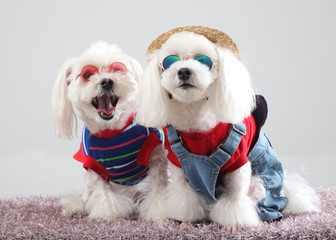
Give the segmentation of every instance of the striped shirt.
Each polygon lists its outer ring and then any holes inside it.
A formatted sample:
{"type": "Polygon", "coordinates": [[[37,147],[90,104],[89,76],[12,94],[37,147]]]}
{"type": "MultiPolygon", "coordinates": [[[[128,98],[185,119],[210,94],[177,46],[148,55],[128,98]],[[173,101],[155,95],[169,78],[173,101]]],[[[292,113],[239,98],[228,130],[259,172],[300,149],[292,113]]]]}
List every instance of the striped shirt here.
{"type": "Polygon", "coordinates": [[[164,136],[162,130],[159,130],[142,126],[133,121],[123,132],[111,138],[105,139],[106,138],[101,138],[91,135],[86,126],[83,130],[81,149],[81,155],[75,154],[75,159],[84,163],[84,167],[89,168],[85,166],[85,161],[92,158],[106,169],[109,171],[109,178],[108,180],[122,185],[131,186],[137,184],[147,176],[148,170],[148,159],[139,159],[140,155],[143,158],[147,158],[149,155],[148,151],[152,151],[157,144],[163,142],[164,136]],[[151,141],[154,143],[148,143],[148,140],[153,139],[153,137],[149,138],[150,135],[154,135],[160,141],[151,141]]]}

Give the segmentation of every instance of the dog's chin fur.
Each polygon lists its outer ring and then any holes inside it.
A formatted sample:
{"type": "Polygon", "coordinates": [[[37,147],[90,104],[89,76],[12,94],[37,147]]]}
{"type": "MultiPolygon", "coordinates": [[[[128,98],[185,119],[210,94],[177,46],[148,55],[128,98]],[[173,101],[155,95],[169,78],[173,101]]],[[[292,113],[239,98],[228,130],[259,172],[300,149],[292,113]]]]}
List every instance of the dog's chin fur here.
{"type": "MultiPolygon", "coordinates": [[[[206,132],[215,127],[218,122],[235,123],[242,121],[250,115],[255,106],[255,95],[247,69],[237,57],[229,50],[211,42],[203,36],[190,32],[180,32],[173,35],[164,43],[160,49],[150,52],[147,57],[147,64],[140,87],[140,93],[138,113],[138,121],[146,126],[158,127],[171,123],[177,130],[186,131],[206,132]],[[178,86],[182,84],[176,73],[182,68],[189,68],[192,73],[190,84],[195,87],[184,89],[178,86]],[[164,58],[170,55],[179,55],[184,61],[175,62],[167,70],[162,70],[160,66],[164,58]],[[193,59],[196,55],[205,55],[211,58],[214,64],[211,70],[193,59]]],[[[249,162],[239,169],[225,176],[224,195],[216,202],[211,204],[207,199],[194,191],[186,181],[182,170],[170,165],[171,181],[167,188],[166,197],[166,216],[181,221],[197,221],[209,216],[211,220],[227,227],[246,226],[252,226],[260,223],[257,211],[257,202],[265,196],[265,190],[260,178],[254,176],[251,183],[251,168],[249,162]]],[[[314,201],[314,196],[308,200],[309,204],[314,201]]],[[[306,210],[314,210],[314,207],[307,206],[306,210]]],[[[286,192],[289,197],[294,195],[286,192]]],[[[307,184],[307,190],[311,189],[307,184]]]]}
{"type": "MultiPolygon", "coordinates": [[[[53,115],[55,123],[55,133],[62,138],[71,138],[76,129],[77,116],[85,123],[92,135],[106,129],[115,130],[123,128],[135,110],[138,91],[138,85],[142,72],[140,65],[136,60],[126,55],[116,45],[109,45],[103,42],[99,42],[94,44],[80,56],[67,60],[60,70],[53,91],[53,115]],[[101,94],[102,90],[100,82],[105,78],[113,79],[113,87],[110,93],[119,98],[114,110],[112,119],[106,120],[100,117],[97,110],[91,103],[92,99],[101,94]],[[104,69],[89,78],[89,81],[84,81],[79,75],[82,68],[87,65],[92,65],[104,69]],[[127,72],[108,72],[105,68],[116,62],[122,62],[127,68],[127,72]]],[[[141,217],[152,220],[163,220],[162,209],[162,196],[161,192],[166,180],[164,170],[165,154],[162,146],[158,146],[149,157],[150,170],[147,178],[136,186],[126,187],[113,183],[106,182],[94,172],[90,170],[85,174],[85,187],[82,195],[66,194],[61,197],[61,202],[64,215],[69,216],[88,214],[92,218],[111,219],[126,218],[139,209],[141,217]]]]}

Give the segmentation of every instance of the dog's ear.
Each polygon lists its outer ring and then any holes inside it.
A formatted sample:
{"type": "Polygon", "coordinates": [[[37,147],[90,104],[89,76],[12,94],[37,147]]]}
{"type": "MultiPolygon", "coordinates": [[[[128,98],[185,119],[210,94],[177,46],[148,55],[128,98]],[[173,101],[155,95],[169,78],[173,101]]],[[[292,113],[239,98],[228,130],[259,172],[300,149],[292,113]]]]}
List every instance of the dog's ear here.
{"type": "Polygon", "coordinates": [[[72,105],[68,97],[68,87],[73,79],[72,68],[77,58],[71,58],[66,61],[59,70],[57,78],[53,88],[52,103],[53,118],[55,127],[55,133],[58,137],[70,139],[72,138],[73,130],[77,124],[77,120],[73,110],[72,105]]]}
{"type": "Polygon", "coordinates": [[[128,69],[129,72],[130,70],[133,74],[136,81],[139,82],[141,78],[143,73],[142,68],[138,61],[135,59],[131,57],[129,57],[129,61],[132,68],[133,69],[128,69]]]}
{"type": "Polygon", "coordinates": [[[139,104],[137,114],[137,119],[139,123],[147,126],[159,128],[167,123],[167,119],[168,97],[167,93],[161,86],[161,71],[159,66],[158,57],[158,51],[156,51],[147,56],[147,65],[144,71],[144,73],[139,85],[139,104]]]}
{"type": "Polygon", "coordinates": [[[251,83],[249,74],[247,70],[240,60],[229,50],[220,46],[217,46],[218,62],[216,67],[218,68],[218,76],[212,86],[211,92],[215,94],[209,97],[209,102],[219,121],[230,123],[236,123],[243,120],[245,118],[250,115],[255,106],[255,94],[251,83]]]}

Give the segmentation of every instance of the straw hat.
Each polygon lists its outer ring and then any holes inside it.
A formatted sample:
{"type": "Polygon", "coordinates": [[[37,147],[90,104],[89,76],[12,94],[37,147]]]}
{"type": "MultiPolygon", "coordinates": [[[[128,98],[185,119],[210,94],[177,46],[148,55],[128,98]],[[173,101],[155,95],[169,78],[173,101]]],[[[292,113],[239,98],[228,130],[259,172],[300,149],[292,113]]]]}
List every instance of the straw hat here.
{"type": "Polygon", "coordinates": [[[221,45],[221,46],[230,49],[239,59],[239,52],[238,48],[236,44],[230,36],[223,32],[219,30],[212,28],[200,26],[184,26],[186,27],[181,27],[170,30],[167,32],[162,34],[153,41],[149,46],[147,50],[147,54],[148,54],[153,51],[161,48],[162,46],[173,34],[184,31],[192,32],[204,36],[212,42],[221,45]]]}

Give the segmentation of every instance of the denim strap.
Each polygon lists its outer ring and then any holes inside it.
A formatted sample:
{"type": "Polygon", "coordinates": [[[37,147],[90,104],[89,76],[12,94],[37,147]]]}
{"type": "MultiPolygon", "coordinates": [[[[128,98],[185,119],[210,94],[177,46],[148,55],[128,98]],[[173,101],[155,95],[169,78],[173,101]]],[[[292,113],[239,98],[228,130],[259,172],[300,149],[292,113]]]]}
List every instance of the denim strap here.
{"type": "Polygon", "coordinates": [[[231,127],[228,137],[224,141],[221,145],[220,144],[217,148],[209,157],[221,167],[222,166],[229,160],[237,149],[240,144],[241,140],[244,135],[246,135],[246,126],[242,123],[238,123],[236,124],[232,124],[231,127]]]}
{"type": "Polygon", "coordinates": [[[175,128],[171,125],[170,125],[167,127],[168,131],[168,139],[171,144],[176,142],[181,141],[180,137],[177,132],[175,128]]]}

